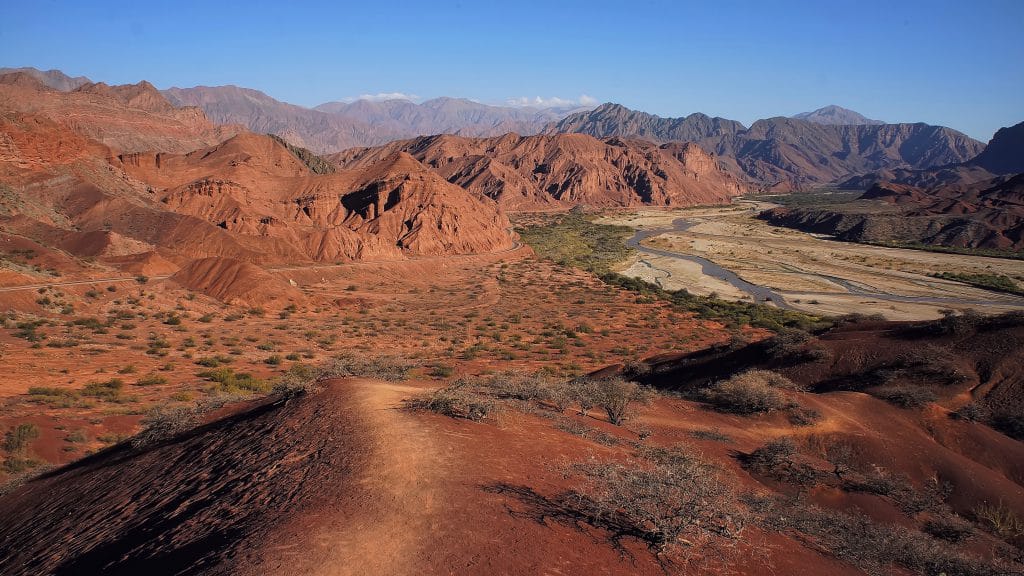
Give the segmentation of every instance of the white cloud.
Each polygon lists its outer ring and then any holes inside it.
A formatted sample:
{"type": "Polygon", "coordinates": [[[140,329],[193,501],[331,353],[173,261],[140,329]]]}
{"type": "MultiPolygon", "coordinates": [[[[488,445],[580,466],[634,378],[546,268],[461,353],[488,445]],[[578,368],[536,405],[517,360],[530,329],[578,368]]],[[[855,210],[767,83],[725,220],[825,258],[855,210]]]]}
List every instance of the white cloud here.
{"type": "Polygon", "coordinates": [[[391,100],[403,100],[414,101],[419,99],[418,95],[399,92],[391,92],[389,93],[364,94],[354,97],[343,98],[341,101],[349,103],[361,100],[365,100],[377,102],[391,100]]]}
{"type": "Polygon", "coordinates": [[[591,106],[597,103],[597,100],[590,96],[584,94],[576,99],[566,99],[558,97],[553,97],[547,98],[539,96],[533,97],[523,97],[509,98],[506,102],[508,106],[522,107],[545,108],[559,108],[583,106],[591,106]]]}

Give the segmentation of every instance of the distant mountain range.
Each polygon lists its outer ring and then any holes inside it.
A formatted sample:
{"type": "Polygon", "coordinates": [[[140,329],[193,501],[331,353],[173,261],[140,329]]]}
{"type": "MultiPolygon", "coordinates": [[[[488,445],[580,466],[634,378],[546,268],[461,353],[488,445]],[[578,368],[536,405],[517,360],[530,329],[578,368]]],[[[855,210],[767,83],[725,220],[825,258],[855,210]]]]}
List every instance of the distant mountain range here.
{"type": "Polygon", "coordinates": [[[181,106],[200,106],[212,121],[223,124],[240,124],[256,132],[278,134],[292,142],[320,153],[337,151],[352,147],[379,145],[395,140],[425,135],[448,133],[472,136],[494,136],[512,132],[530,134],[538,132],[547,124],[579,109],[548,109],[492,106],[458,98],[436,98],[418,104],[407,100],[331,102],[310,109],[278,101],[259,91],[233,86],[172,88],[163,92],[172,103],[181,106]]]}
{"type": "Polygon", "coordinates": [[[817,115],[814,120],[779,117],[756,121],[749,129],[735,121],[695,114],[681,118],[664,118],[615,104],[604,104],[592,110],[573,114],[545,128],[546,133],[584,133],[600,138],[616,137],[639,138],[660,142],[683,140],[696,142],[706,150],[717,155],[725,167],[734,174],[764,189],[804,190],[835,182],[854,175],[891,168],[921,169],[966,161],[982,151],[985,145],[953,129],[925,124],[822,124],[825,114],[817,115]]]}
{"type": "Polygon", "coordinates": [[[867,242],[892,242],[1017,251],[1024,250],[1024,121],[1014,126],[1000,129],[981,153],[965,162],[921,170],[888,170],[855,177],[841,183],[844,187],[868,190],[855,202],[829,206],[782,207],[765,212],[761,216],[775,224],[817,233],[830,234],[844,240],[867,242]]]}
{"type": "MultiPolygon", "coordinates": [[[[173,88],[161,92],[175,106],[197,106],[217,125],[238,125],[254,132],[277,134],[293,144],[321,153],[337,152],[348,148],[383,145],[389,142],[436,134],[452,134],[474,137],[493,137],[512,132],[522,135],[572,133],[588,134],[599,139],[619,138],[648,140],[657,144],[672,142],[695,142],[707,152],[715,155],[720,166],[748,185],[765,190],[805,190],[845,181],[864,174],[898,170],[924,170],[965,162],[983,151],[985,145],[953,129],[925,124],[887,124],[834,105],[788,118],[778,117],[755,121],[749,128],[737,121],[698,113],[679,118],[664,118],[608,102],[593,109],[540,108],[492,106],[458,98],[438,98],[419,103],[404,100],[329,102],[311,109],[279,101],[257,90],[233,86],[173,88]]],[[[88,78],[71,78],[56,70],[19,69],[58,91],[74,90],[90,84],[88,78]]]]}

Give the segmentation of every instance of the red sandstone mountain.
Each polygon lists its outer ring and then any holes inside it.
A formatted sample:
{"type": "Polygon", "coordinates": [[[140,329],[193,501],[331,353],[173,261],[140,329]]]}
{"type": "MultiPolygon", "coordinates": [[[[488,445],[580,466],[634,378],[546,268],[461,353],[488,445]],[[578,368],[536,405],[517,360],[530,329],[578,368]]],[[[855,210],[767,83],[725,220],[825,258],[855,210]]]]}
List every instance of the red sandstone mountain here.
{"type": "Polygon", "coordinates": [[[237,126],[214,126],[198,108],[175,108],[150,84],[144,81],[134,85],[111,86],[101,83],[87,83],[67,93],[51,89],[26,73],[19,72],[0,76],[0,110],[13,110],[45,117],[64,125],[80,134],[123,151],[158,150],[168,152],[184,152],[215,143],[240,131],[237,126]]]}
{"type": "Polygon", "coordinates": [[[397,153],[360,169],[318,175],[277,139],[244,132],[221,143],[184,154],[169,151],[193,148],[198,141],[222,133],[205,122],[200,111],[174,108],[147,84],[125,86],[85,85],[73,92],[58,93],[23,75],[6,75],[0,90],[0,173],[5,187],[0,220],[3,231],[45,247],[127,268],[155,259],[182,265],[192,258],[227,257],[250,263],[261,263],[404,258],[410,256],[462,254],[503,249],[514,245],[507,220],[490,201],[449,183],[410,157],[397,153]],[[181,118],[199,118],[195,124],[183,123],[181,118]],[[161,151],[138,152],[143,146],[161,151]]]}
{"type": "Polygon", "coordinates": [[[575,134],[523,136],[508,134],[502,137],[477,139],[445,135],[395,142],[383,147],[348,150],[328,157],[343,167],[356,168],[365,166],[397,152],[405,152],[432,168],[445,179],[473,192],[493,198],[506,208],[519,210],[565,208],[578,205],[599,206],[630,206],[643,205],[681,206],[725,202],[744,191],[740,183],[719,168],[715,158],[693,144],[674,144],[659,145],[637,140],[610,139],[602,141],[589,136],[575,134]]]}

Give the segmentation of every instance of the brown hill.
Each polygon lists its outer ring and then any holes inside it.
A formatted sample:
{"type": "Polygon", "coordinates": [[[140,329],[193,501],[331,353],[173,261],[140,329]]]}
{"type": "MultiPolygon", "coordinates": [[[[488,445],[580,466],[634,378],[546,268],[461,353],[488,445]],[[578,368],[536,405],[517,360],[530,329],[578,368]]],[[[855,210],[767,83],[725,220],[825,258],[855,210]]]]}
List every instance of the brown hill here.
{"type": "Polygon", "coordinates": [[[658,142],[681,140],[697,142],[706,150],[715,154],[735,175],[768,189],[801,191],[877,170],[904,168],[921,169],[967,161],[983,150],[984,145],[953,129],[923,124],[830,125],[792,118],[774,118],[756,121],[749,129],[734,122],[694,115],[683,118],[662,118],[613,104],[605,104],[592,111],[573,114],[547,128],[546,133],[581,132],[600,138],[615,137],[640,137],[658,142]]]}
{"type": "Polygon", "coordinates": [[[220,141],[238,132],[240,128],[233,126],[214,126],[198,108],[175,108],[148,82],[122,86],[87,83],[67,92],[51,89],[24,72],[0,76],[0,113],[15,112],[28,113],[49,118],[84,136],[123,151],[157,150],[167,152],[185,152],[220,141]]]}
{"type": "MultiPolygon", "coordinates": [[[[528,386],[538,377],[469,378],[447,391],[456,410],[470,393],[493,410],[481,422],[400,408],[439,386],[414,381],[395,383],[359,378],[328,380],[309,392],[276,396],[222,412],[200,427],[191,411],[167,411],[151,420],[143,444],[123,443],[26,483],[0,498],[0,570],[5,574],[425,574],[536,573],[597,574],[729,573],[810,575],[877,573],[1015,574],[1020,571],[1019,536],[1000,532],[982,516],[982,506],[997,502],[1002,514],[1019,516],[1024,507],[1024,445],[986,424],[985,406],[1020,409],[1021,319],[1010,316],[987,320],[959,317],[926,324],[855,322],[815,338],[787,338],[652,360],[638,378],[671,392],[640,405],[624,426],[614,426],[598,411],[557,404],[528,386]],[[771,409],[744,411],[744,397],[707,394],[725,382],[755,383],[770,376],[771,409]],[[775,371],[732,380],[730,376],[753,367],[775,371]]],[[[571,381],[568,390],[599,382],[571,381]]]]}
{"type": "Polygon", "coordinates": [[[974,158],[967,163],[972,166],[977,166],[995,174],[1015,174],[1024,173],[1024,121],[1010,127],[1005,127],[998,130],[984,150],[974,158]]]}
{"type": "Polygon", "coordinates": [[[1014,126],[1001,128],[993,137],[983,151],[968,161],[925,170],[900,169],[879,171],[851,178],[839,184],[842,188],[857,189],[866,189],[878,183],[888,183],[932,189],[957,190],[994,178],[999,175],[1010,175],[1024,173],[1024,121],[1014,126]]]}
{"type": "Polygon", "coordinates": [[[826,207],[805,206],[776,208],[762,213],[761,217],[775,224],[818,233],[832,234],[839,239],[862,242],[890,242],[933,245],[966,248],[981,248],[1014,251],[1024,250],[1024,174],[1012,177],[1001,177],[975,182],[953,179],[952,183],[929,189],[902,184],[888,183],[875,184],[854,202],[826,207]]]}
{"type": "Polygon", "coordinates": [[[306,301],[302,291],[280,278],[255,265],[226,258],[212,257],[192,261],[174,274],[170,279],[185,287],[229,304],[276,309],[306,301]]]}
{"type": "Polygon", "coordinates": [[[560,209],[578,205],[597,206],[630,206],[643,205],[682,206],[725,202],[745,190],[737,181],[719,169],[714,158],[696,146],[681,144],[656,145],[643,141],[615,139],[603,141],[584,135],[549,135],[523,136],[510,134],[496,138],[477,139],[446,135],[395,142],[379,148],[353,149],[328,157],[343,167],[359,168],[399,151],[410,154],[446,179],[470,191],[493,198],[506,208],[515,210],[560,209]]]}

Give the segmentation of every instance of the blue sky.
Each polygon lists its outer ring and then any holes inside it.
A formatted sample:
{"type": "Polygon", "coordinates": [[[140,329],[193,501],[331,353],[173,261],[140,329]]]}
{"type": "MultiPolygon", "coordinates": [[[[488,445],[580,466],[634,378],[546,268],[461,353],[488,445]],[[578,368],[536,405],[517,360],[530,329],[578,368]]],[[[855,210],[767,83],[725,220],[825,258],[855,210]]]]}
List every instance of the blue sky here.
{"type": "Polygon", "coordinates": [[[516,97],[577,100],[583,95],[666,116],[679,116],[698,111],[751,123],[756,118],[793,114],[834,103],[886,121],[921,121],[953,127],[986,141],[997,128],[1024,121],[1024,0],[929,1],[862,1],[705,0],[698,2],[650,0],[473,2],[461,0],[296,3],[244,2],[61,2],[41,0],[5,3],[0,24],[0,66],[36,66],[117,84],[147,79],[159,87],[234,84],[259,89],[281,100],[309,106],[364,94],[403,93],[425,98],[448,95],[500,104],[516,97]]]}

